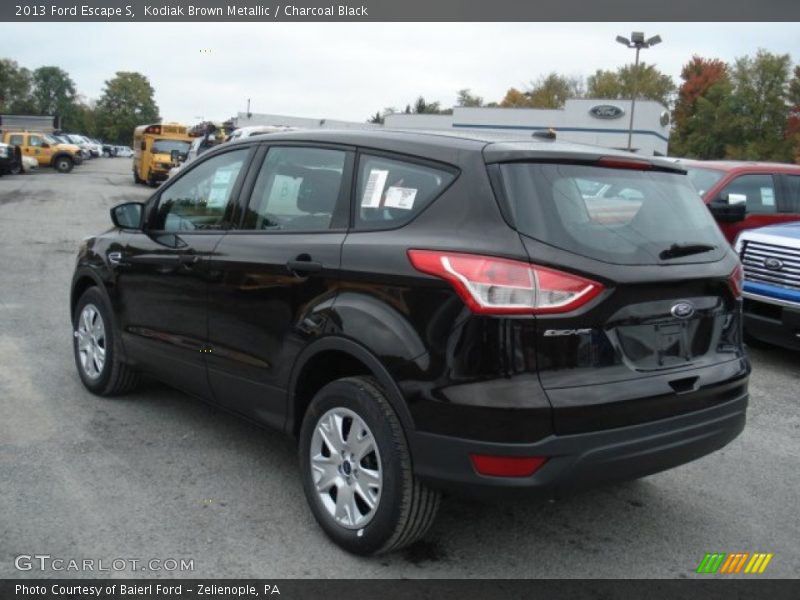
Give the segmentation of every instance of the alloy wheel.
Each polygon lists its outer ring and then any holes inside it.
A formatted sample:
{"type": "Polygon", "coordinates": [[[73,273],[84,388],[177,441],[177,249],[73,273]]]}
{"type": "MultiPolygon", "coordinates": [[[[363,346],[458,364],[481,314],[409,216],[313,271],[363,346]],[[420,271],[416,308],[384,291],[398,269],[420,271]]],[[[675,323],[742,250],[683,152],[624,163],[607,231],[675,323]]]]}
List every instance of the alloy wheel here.
{"type": "Polygon", "coordinates": [[[371,521],[379,505],[383,479],[380,454],[373,434],[364,421],[354,411],[344,408],[334,408],[325,413],[317,422],[311,441],[310,462],[313,483],[322,504],[331,518],[339,525],[347,529],[361,529],[371,521]]]}
{"type": "Polygon", "coordinates": [[[96,306],[88,303],[81,312],[74,335],[77,341],[77,350],[81,367],[85,375],[91,379],[97,379],[103,371],[106,357],[106,336],[105,327],[102,316],[96,306]]]}

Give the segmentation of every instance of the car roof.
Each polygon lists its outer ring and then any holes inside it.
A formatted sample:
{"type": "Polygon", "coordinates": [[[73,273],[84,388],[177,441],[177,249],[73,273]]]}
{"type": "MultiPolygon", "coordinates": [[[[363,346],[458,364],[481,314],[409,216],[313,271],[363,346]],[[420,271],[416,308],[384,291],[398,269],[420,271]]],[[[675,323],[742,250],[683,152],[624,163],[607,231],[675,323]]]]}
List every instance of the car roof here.
{"type": "MultiPolygon", "coordinates": [[[[315,129],[272,133],[268,139],[270,143],[283,141],[327,143],[349,145],[423,156],[448,162],[457,162],[459,152],[467,151],[482,152],[487,162],[496,162],[525,159],[554,159],[591,160],[606,156],[647,162],[662,168],[679,172],[685,171],[682,165],[661,158],[632,154],[628,152],[597,146],[567,142],[527,135],[497,131],[370,129],[315,129]]],[[[241,138],[230,142],[230,144],[245,144],[255,142],[254,138],[241,138]]]]}

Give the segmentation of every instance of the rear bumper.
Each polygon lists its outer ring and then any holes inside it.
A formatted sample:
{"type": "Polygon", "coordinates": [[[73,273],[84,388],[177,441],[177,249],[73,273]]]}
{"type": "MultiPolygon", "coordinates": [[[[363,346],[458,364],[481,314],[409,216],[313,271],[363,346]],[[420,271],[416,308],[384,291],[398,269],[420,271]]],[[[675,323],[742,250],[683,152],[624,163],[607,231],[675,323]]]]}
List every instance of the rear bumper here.
{"type": "Polygon", "coordinates": [[[723,447],[739,435],[745,425],[748,396],[746,392],[739,397],[712,407],[657,421],[597,432],[552,436],[532,444],[505,444],[482,442],[417,432],[410,438],[415,474],[430,485],[442,490],[488,498],[521,494],[555,497],[576,490],[612,482],[638,478],[686,463],[723,447]],[[469,457],[472,453],[505,456],[548,456],[547,462],[531,476],[515,478],[482,476],[475,471],[469,457]]]}
{"type": "Polygon", "coordinates": [[[744,318],[744,329],[747,334],[760,341],[772,344],[793,350],[800,350],[800,304],[762,296],[752,293],[745,293],[744,318]]]}

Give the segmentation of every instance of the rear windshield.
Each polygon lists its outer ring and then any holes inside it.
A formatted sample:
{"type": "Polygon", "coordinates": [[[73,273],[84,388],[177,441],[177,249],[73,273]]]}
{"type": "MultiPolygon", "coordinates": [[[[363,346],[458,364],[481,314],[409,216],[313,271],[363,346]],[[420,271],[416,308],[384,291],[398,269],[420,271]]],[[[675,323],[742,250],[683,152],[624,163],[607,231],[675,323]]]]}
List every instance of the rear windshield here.
{"type": "Polygon", "coordinates": [[[508,163],[501,166],[504,190],[513,211],[518,230],[523,234],[545,243],[580,255],[615,264],[669,264],[683,262],[706,262],[718,260],[724,255],[726,243],[710,213],[686,177],[679,174],[567,164],[541,163],[508,163]]]}
{"type": "Polygon", "coordinates": [[[705,196],[708,191],[722,179],[724,172],[716,170],[703,168],[687,168],[687,174],[690,180],[701,196],[705,196]]]}

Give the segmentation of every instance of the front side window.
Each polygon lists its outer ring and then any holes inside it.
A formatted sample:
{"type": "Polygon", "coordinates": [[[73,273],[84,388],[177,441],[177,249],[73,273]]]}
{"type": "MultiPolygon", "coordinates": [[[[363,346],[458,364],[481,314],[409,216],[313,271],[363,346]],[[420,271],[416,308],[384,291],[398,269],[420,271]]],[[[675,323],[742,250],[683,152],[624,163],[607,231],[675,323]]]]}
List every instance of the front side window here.
{"type": "Polygon", "coordinates": [[[585,165],[546,163],[510,163],[501,165],[503,188],[513,210],[517,227],[520,233],[549,245],[605,262],[617,264],[659,264],[681,262],[702,262],[720,260],[728,246],[710,213],[686,177],[675,173],[611,168],[585,165]]]}
{"type": "Polygon", "coordinates": [[[359,164],[356,197],[355,224],[356,229],[367,230],[395,228],[408,222],[419,213],[455,178],[455,174],[449,171],[399,160],[367,155],[362,155],[359,164]]]}
{"type": "Polygon", "coordinates": [[[739,176],[732,181],[722,190],[721,195],[728,195],[729,204],[746,203],[746,213],[772,213],[777,212],[776,199],[773,178],[770,174],[753,174],[739,176]]]}
{"type": "Polygon", "coordinates": [[[330,229],[340,195],[346,157],[346,152],[339,150],[302,147],[272,147],[268,151],[255,184],[244,222],[244,229],[275,231],[287,230],[300,231],[317,231],[330,229]]]}
{"type": "Polygon", "coordinates": [[[232,194],[247,157],[249,150],[245,148],[215,156],[183,174],[171,185],[164,190],[159,199],[152,227],[158,231],[184,231],[217,229],[224,228],[226,209],[232,200],[232,194]]]}
{"type": "Polygon", "coordinates": [[[29,137],[29,145],[33,147],[40,147],[42,144],[42,139],[40,136],[32,135],[30,136],[29,137]]]}

